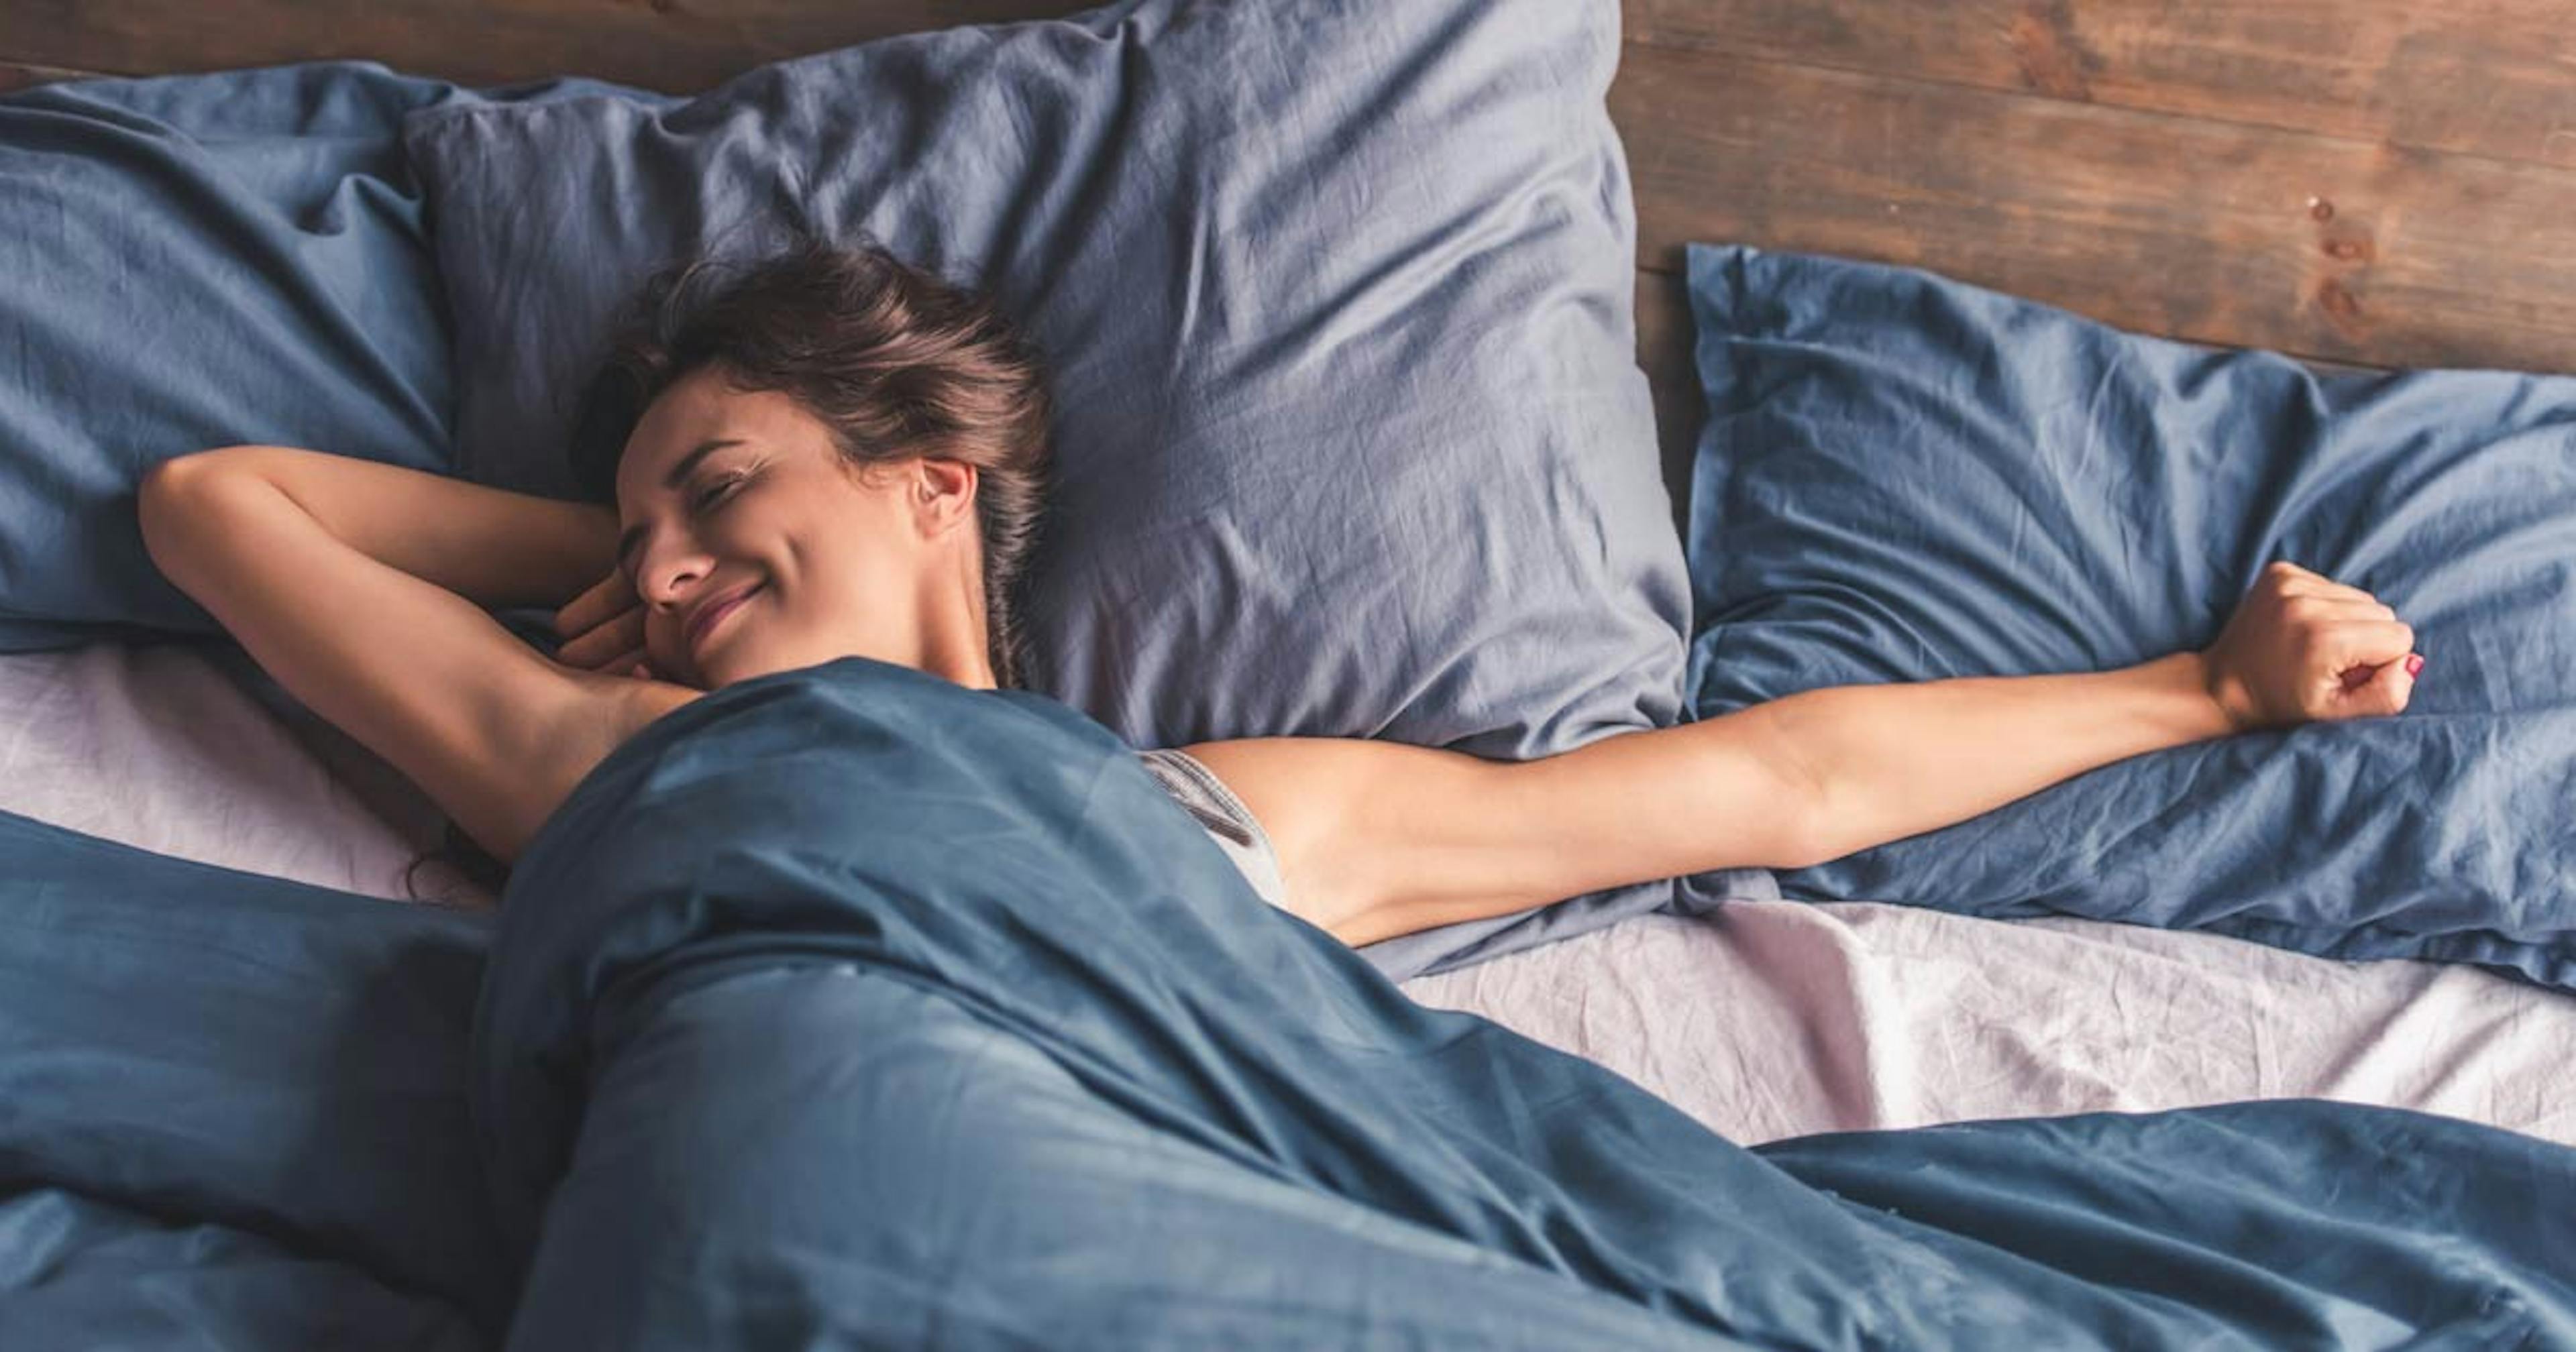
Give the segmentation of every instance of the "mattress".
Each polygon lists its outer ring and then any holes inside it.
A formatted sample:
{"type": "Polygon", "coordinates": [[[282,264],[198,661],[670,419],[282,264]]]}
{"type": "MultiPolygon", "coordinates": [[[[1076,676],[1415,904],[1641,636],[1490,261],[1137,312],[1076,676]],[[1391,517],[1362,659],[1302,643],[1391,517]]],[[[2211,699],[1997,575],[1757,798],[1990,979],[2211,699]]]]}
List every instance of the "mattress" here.
{"type": "MultiPolygon", "coordinates": [[[[2142,1111],[2258,1098],[2317,1097],[2422,1109],[2576,1145],[2576,1078],[2565,1074],[2564,1049],[2576,1043],[2576,998],[2465,966],[2410,962],[2344,963],[2211,935],[2066,919],[1992,921],[1889,904],[1738,901],[1702,918],[1656,914],[1402,985],[1421,1004],[1472,1012],[1620,1073],[1733,1140],[1749,1144],[1819,1132],[2103,1110],[2142,1111]]],[[[488,905],[491,895],[445,867],[406,868],[441,839],[442,817],[398,772],[282,694],[228,643],[182,642],[0,656],[0,809],[162,853],[383,897],[425,896],[488,905]]]]}

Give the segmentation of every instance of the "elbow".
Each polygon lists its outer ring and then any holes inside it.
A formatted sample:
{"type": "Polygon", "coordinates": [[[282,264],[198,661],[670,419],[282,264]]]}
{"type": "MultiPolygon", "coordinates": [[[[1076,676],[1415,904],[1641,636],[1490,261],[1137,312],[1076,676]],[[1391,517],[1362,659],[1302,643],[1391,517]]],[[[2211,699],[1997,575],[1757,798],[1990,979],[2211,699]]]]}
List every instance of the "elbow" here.
{"type": "Polygon", "coordinates": [[[145,514],[148,531],[153,505],[173,495],[203,467],[194,463],[203,452],[166,459],[154,465],[143,474],[138,484],[137,499],[145,514]]]}
{"type": "Polygon", "coordinates": [[[193,514],[181,505],[208,471],[207,451],[169,458],[151,467],[140,479],[136,497],[140,528],[147,547],[157,564],[168,570],[169,558],[193,514]]]}
{"type": "Polygon", "coordinates": [[[196,456],[182,456],[160,462],[145,473],[139,482],[136,499],[140,530],[148,553],[165,574],[170,572],[180,528],[189,515],[177,503],[203,468],[189,463],[196,456]]]}
{"type": "Polygon", "coordinates": [[[1731,717],[1745,719],[1756,768],[1748,800],[1768,808],[1757,815],[1763,867],[1787,870],[1811,867],[1840,857],[1851,848],[1845,843],[1848,811],[1828,774],[1793,727],[1780,716],[1784,711],[1776,703],[1756,706],[1731,717]]]}
{"type": "Polygon", "coordinates": [[[1822,841],[1822,830],[1810,828],[1808,836],[1796,842],[1796,848],[1784,852],[1783,857],[1787,861],[1773,867],[1781,871],[1792,871],[1816,867],[1842,857],[1847,852],[1822,841]]]}
{"type": "Polygon", "coordinates": [[[148,543],[158,527],[173,525],[177,517],[167,509],[173,502],[190,493],[205,480],[223,469],[227,462],[221,450],[207,450],[175,456],[155,464],[142,475],[137,488],[137,502],[148,543]]]}
{"type": "Polygon", "coordinates": [[[1766,800],[1779,806],[1772,820],[1773,853],[1786,862],[1774,867],[1803,870],[1845,856],[1853,847],[1850,830],[1856,809],[1845,785],[1838,785],[1830,767],[1820,762],[1792,728],[1774,722],[1768,724],[1772,737],[1762,758],[1771,773],[1766,800]]]}
{"type": "Polygon", "coordinates": [[[1848,809],[1838,804],[1828,785],[1816,780],[1802,778],[1781,794],[1781,801],[1790,805],[1791,819],[1781,825],[1782,854],[1788,860],[1783,869],[1802,869],[1821,865],[1844,856],[1854,848],[1847,837],[1848,809]]]}
{"type": "Polygon", "coordinates": [[[182,454],[160,461],[145,472],[139,482],[138,496],[143,499],[169,496],[189,485],[220,471],[229,472],[236,471],[247,453],[260,448],[241,446],[226,446],[182,454]]]}
{"type": "Polygon", "coordinates": [[[193,560],[225,532],[219,521],[219,499],[211,487],[233,480],[243,472],[225,448],[177,456],[156,464],[140,478],[136,498],[139,528],[150,559],[174,583],[181,583],[193,560]]]}

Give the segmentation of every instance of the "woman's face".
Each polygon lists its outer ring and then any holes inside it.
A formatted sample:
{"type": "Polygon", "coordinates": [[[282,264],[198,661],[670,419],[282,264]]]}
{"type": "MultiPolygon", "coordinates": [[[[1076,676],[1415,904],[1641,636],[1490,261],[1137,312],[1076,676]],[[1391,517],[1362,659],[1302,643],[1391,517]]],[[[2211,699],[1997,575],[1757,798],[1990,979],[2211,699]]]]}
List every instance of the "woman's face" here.
{"type": "Polygon", "coordinates": [[[975,578],[971,554],[973,469],[949,460],[915,457],[854,472],[833,444],[828,428],[788,394],[731,389],[720,370],[706,367],[677,381],[650,405],[625,447],[615,483],[624,568],[645,608],[645,648],[654,667],[667,678],[704,689],[853,654],[925,669],[925,633],[957,629],[954,615],[935,625],[929,611],[953,605],[955,577],[975,578]]]}

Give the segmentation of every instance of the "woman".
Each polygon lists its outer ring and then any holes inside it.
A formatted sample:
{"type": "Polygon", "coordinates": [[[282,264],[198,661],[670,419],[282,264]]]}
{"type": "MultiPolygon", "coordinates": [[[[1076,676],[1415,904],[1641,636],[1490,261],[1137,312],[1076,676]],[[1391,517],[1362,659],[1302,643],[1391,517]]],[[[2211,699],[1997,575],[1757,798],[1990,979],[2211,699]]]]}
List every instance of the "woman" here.
{"type": "MultiPolygon", "coordinates": [[[[166,462],[146,478],[139,505],[151,556],[294,695],[407,773],[494,857],[512,861],[585,773],[626,737],[710,689],[851,654],[898,663],[980,690],[1018,684],[1021,661],[1014,598],[1040,510],[1048,407],[1034,356],[986,303],[871,248],[811,247],[751,266],[690,266],[647,287],[582,411],[572,455],[591,503],[556,502],[347,457],[265,446],[223,448],[166,462]],[[554,606],[561,649],[543,656],[486,610],[554,606]]],[[[1269,898],[1352,945],[1634,882],[1733,866],[1799,867],[1966,819],[2109,761],[2235,731],[2403,711],[2416,673],[2412,630],[2369,594],[2281,561],[2269,566],[2212,646],[2105,673],[1966,679],[1810,691],[1699,723],[1607,738],[1550,759],[1516,763],[1366,739],[1254,738],[1146,752],[1167,786],[1199,815],[1269,898]]]]}

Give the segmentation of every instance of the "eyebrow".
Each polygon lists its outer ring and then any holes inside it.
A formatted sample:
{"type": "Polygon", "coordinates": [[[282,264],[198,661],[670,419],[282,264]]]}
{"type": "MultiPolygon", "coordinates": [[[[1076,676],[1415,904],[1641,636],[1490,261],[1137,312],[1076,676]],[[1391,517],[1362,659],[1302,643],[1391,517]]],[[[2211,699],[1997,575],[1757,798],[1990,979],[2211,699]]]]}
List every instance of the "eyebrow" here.
{"type": "MultiPolygon", "coordinates": [[[[668,490],[677,490],[700,461],[716,450],[741,444],[739,439],[726,438],[705,440],[682,457],[664,477],[663,487],[668,490]]],[[[629,558],[644,537],[645,528],[639,524],[624,531],[618,542],[614,563],[621,572],[629,571],[629,558]]]]}

